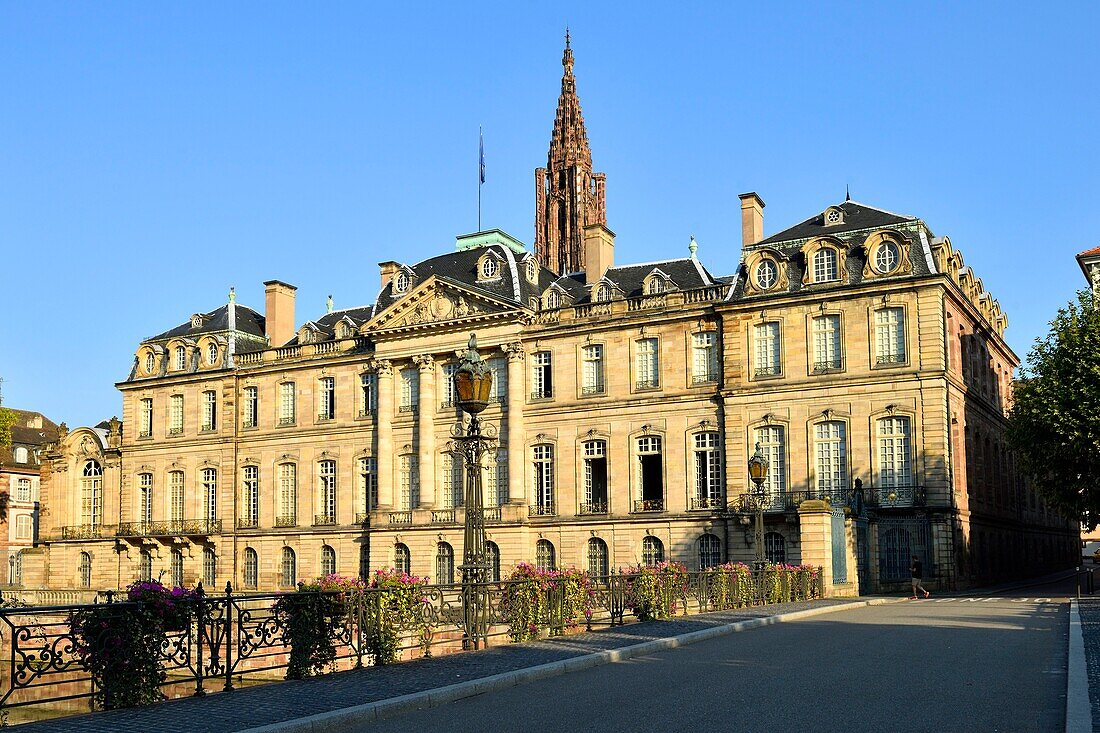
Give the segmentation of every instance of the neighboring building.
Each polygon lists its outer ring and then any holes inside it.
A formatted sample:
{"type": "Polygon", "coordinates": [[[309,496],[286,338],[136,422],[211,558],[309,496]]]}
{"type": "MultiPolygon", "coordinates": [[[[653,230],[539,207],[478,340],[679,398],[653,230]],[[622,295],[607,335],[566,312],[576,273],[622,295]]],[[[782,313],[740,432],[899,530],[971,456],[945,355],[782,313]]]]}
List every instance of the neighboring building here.
{"type": "Polygon", "coordinates": [[[1018,476],[1001,437],[1015,357],[1003,340],[1007,318],[947,239],[935,237],[922,220],[850,201],[827,207],[781,234],[763,237],[763,202],[755,193],[741,196],[744,259],[736,274],[720,278],[703,265],[693,239],[684,258],[615,266],[613,233],[606,227],[604,178],[593,172],[568,49],[547,169],[539,169],[535,253],[499,229],[459,236],[454,250],[417,263],[381,262],[379,295],[363,307],[328,312],[297,326],[294,286],[268,281],[264,314],[230,302],[139,344],[131,376],[121,383],[124,425],[72,431],[54,457],[46,535],[51,584],[116,586],[143,577],[246,589],[289,588],[300,578],[394,566],[444,582],[456,577],[462,542],[461,470],[446,449],[458,417],[449,377],[472,331],[494,372],[493,401],[482,417],[499,430],[500,447],[485,473],[489,549],[499,568],[530,560],[542,566],[575,565],[599,574],[618,567],[676,558],[694,569],[754,556],[745,465],[757,442],[768,458],[765,551],[770,560],[824,565],[832,593],[891,589],[906,582],[909,554],[921,555],[935,583],[951,586],[1067,566],[1076,554],[1076,526],[1052,514],[1018,476]]]}
{"type": "Polygon", "coordinates": [[[48,447],[56,444],[59,438],[59,427],[39,412],[4,408],[0,408],[12,413],[15,419],[11,429],[11,445],[0,446],[0,500],[5,501],[4,527],[0,536],[0,551],[7,560],[7,585],[18,587],[24,583],[24,563],[39,537],[40,509],[40,478],[43,458],[48,447]]]}
{"type": "MultiPolygon", "coordinates": [[[[1079,253],[1076,257],[1077,261],[1081,268],[1087,282],[1094,294],[1100,294],[1100,246],[1079,253]]],[[[1100,532],[1100,525],[1087,531],[1081,532],[1082,554],[1094,562],[1100,561],[1100,532]]]]}

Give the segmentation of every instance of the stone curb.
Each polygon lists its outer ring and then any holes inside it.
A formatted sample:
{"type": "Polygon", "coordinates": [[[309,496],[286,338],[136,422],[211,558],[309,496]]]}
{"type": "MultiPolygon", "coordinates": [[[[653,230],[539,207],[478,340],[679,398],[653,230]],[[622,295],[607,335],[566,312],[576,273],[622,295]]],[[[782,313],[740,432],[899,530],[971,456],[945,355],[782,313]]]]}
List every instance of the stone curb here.
{"type": "Polygon", "coordinates": [[[237,733],[336,733],[353,730],[367,723],[420,709],[436,707],[468,697],[500,690],[535,681],[692,644],[747,630],[839,611],[897,602],[899,600],[877,598],[868,600],[791,612],[741,621],[692,632],[521,669],[411,694],[243,730],[237,733]]]}
{"type": "Polygon", "coordinates": [[[1065,733],[1090,733],[1092,729],[1092,722],[1088,675],[1086,665],[1083,633],[1077,599],[1072,599],[1070,603],[1067,672],[1066,716],[1065,733]]]}

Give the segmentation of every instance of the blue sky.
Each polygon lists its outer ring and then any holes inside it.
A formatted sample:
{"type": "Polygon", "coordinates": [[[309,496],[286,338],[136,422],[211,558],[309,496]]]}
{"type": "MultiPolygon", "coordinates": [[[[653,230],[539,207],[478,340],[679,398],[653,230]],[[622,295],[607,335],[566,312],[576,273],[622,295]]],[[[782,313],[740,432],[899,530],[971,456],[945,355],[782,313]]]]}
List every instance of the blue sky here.
{"type": "Polygon", "coordinates": [[[5,406],[40,410],[71,425],[91,424],[121,411],[115,381],[126,377],[139,341],[222,304],[232,284],[241,303],[263,309],[263,280],[277,278],[298,285],[297,321],[321,315],[329,292],[339,309],[373,301],[381,259],[415,261],[453,247],[454,235],[476,229],[477,129],[484,125],[487,165],[482,222],[531,243],[534,167],[544,164],[560,81],[563,29],[572,27],[578,84],[596,167],[608,174],[608,211],[619,263],[686,254],[689,234],[698,237],[701,259],[718,275],[733,272],[740,257],[738,193],[754,189],[766,200],[765,231],[771,234],[842,200],[848,184],[855,200],[924,218],[937,235],[948,235],[1010,316],[1009,342],[1022,358],[1054,313],[1084,282],[1073,255],[1100,243],[1094,218],[1100,198],[1096,29],[1100,24],[1098,5],[775,3],[631,5],[588,3],[414,4],[314,3],[125,4],[25,3],[0,4],[0,262],[6,298],[0,321],[0,368],[5,406]]]}

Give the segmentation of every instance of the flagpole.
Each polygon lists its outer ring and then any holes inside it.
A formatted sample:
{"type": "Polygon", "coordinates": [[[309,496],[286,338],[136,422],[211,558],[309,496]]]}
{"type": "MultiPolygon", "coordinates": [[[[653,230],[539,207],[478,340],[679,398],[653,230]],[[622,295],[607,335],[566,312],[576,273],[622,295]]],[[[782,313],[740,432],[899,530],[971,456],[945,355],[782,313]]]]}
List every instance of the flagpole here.
{"type": "Polygon", "coordinates": [[[484,162],[483,135],[482,128],[479,124],[479,147],[478,202],[478,224],[477,231],[481,232],[481,197],[482,187],[484,180],[484,162]]]}

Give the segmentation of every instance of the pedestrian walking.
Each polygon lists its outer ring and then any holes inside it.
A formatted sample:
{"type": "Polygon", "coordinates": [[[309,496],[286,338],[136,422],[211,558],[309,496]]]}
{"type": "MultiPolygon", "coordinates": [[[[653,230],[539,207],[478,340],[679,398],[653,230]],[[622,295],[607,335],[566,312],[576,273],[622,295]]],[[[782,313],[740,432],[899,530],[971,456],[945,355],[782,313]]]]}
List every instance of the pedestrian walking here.
{"type": "Polygon", "coordinates": [[[923,568],[922,563],[915,554],[912,557],[910,570],[911,574],[912,592],[910,599],[916,599],[918,596],[918,591],[923,593],[925,598],[929,597],[930,593],[923,587],[921,582],[923,578],[923,568]]]}

